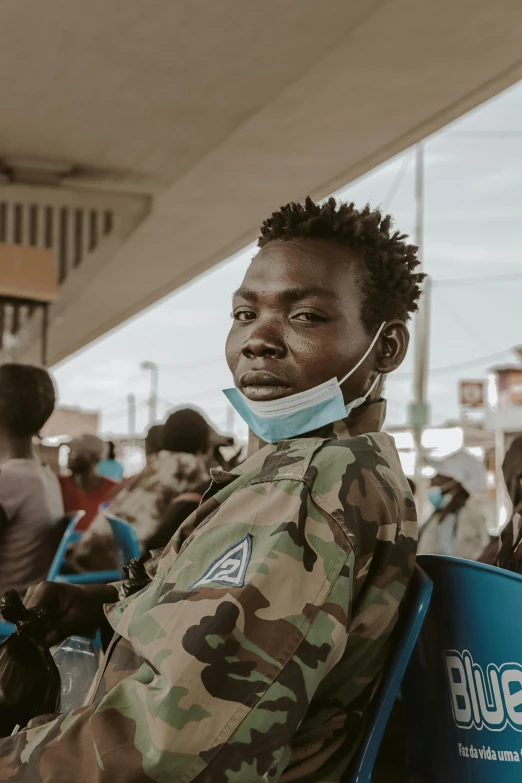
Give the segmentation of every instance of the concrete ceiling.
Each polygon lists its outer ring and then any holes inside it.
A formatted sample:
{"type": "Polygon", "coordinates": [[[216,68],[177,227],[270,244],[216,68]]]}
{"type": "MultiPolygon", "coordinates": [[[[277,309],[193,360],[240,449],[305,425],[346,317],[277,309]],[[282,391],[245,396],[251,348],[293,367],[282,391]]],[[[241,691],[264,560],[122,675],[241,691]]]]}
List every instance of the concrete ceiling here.
{"type": "Polygon", "coordinates": [[[133,187],[157,191],[179,177],[318,61],[382,3],[377,0],[362,3],[328,0],[328,12],[324,14],[316,0],[277,0],[245,3],[240,0],[129,0],[107,4],[106,0],[90,0],[88,6],[68,0],[29,0],[25,3],[7,0],[0,9],[0,92],[2,99],[0,154],[29,154],[64,159],[111,179],[130,182],[133,187]],[[26,24],[29,6],[32,24],[26,24]]]}
{"type": "Polygon", "coordinates": [[[74,298],[64,296],[50,330],[50,359],[56,362],[251,241],[261,220],[286,200],[326,195],[522,78],[522,4],[517,0],[368,0],[250,0],[127,0],[117,3],[95,0],[86,5],[68,0],[4,0],[0,7],[0,93],[2,97],[0,156],[23,154],[65,159],[80,166],[66,186],[126,191],[153,196],[149,213],[106,263],[78,267],[74,298]]]}

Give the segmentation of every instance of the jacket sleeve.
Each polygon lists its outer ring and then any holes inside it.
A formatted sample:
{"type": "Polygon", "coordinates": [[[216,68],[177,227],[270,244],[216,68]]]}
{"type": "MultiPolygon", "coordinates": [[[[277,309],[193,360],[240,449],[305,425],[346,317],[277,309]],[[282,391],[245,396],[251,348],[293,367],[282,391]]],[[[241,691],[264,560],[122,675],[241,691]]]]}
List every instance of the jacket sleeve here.
{"type": "Polygon", "coordinates": [[[273,484],[260,493],[249,490],[250,508],[245,516],[245,496],[239,492],[222,527],[198,533],[179,557],[176,589],[167,589],[160,578],[128,605],[121,632],[133,640],[116,646],[120,660],[113,660],[104,678],[109,687],[115,674],[126,667],[131,672],[89,705],[46,724],[0,741],[0,780],[39,783],[93,783],[134,783],[171,780],[222,782],[236,779],[232,771],[244,768],[247,781],[277,780],[289,761],[291,738],[306,714],[311,697],[325,675],[339,659],[346,645],[355,557],[341,528],[329,524],[304,490],[297,504],[295,482],[286,490],[273,484]],[[201,577],[221,552],[234,545],[245,529],[253,530],[252,522],[258,519],[263,532],[252,536],[251,566],[242,585],[230,589],[218,582],[188,591],[193,567],[201,577]]]}

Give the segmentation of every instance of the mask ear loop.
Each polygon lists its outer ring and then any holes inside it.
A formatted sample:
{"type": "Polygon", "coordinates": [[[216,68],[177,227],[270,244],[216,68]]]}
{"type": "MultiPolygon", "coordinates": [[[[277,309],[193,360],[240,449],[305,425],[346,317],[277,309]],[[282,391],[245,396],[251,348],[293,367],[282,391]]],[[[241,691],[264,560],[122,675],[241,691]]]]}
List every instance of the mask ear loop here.
{"type": "Polygon", "coordinates": [[[377,374],[377,375],[374,381],[371,385],[369,389],[366,393],[362,399],[365,400],[369,397],[377,386],[381,378],[381,374],[377,374]]]}
{"type": "MultiPolygon", "coordinates": [[[[386,326],[386,322],[383,322],[379,328],[366,352],[353,368],[345,375],[339,383],[340,386],[359,368],[369,355],[374,347],[385,326],[386,326]]],[[[371,393],[375,387],[377,382],[380,377],[380,373],[374,382],[374,383],[367,394],[371,393]]]]}

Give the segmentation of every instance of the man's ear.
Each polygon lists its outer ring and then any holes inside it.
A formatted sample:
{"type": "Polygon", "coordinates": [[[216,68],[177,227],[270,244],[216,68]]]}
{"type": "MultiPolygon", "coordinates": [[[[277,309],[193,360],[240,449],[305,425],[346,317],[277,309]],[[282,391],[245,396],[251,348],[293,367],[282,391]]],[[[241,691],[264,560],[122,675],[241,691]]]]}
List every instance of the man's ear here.
{"type": "Polygon", "coordinates": [[[398,368],[402,363],[406,355],[409,343],[410,336],[407,326],[403,321],[395,320],[386,324],[379,339],[379,352],[377,360],[376,369],[380,374],[387,374],[392,372],[398,368]]]}

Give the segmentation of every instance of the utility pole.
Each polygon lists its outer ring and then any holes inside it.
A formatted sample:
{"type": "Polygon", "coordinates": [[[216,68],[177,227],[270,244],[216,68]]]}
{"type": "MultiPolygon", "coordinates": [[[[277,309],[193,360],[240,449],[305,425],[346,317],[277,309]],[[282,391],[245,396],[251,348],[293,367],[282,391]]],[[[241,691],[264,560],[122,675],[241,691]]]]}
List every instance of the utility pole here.
{"type": "Polygon", "coordinates": [[[128,433],[131,438],[134,438],[136,434],[136,398],[134,394],[130,393],[127,397],[128,415],[128,433]]]}
{"type": "Polygon", "coordinates": [[[153,425],[157,419],[158,386],[159,384],[159,370],[158,365],[154,362],[146,360],[140,364],[142,370],[149,370],[151,374],[150,381],[150,391],[148,404],[149,406],[149,425],[153,425]]]}
{"type": "MultiPolygon", "coordinates": [[[[429,359],[429,342],[431,282],[426,277],[424,291],[415,321],[414,344],[414,387],[413,401],[410,405],[409,412],[409,423],[413,428],[413,432],[415,448],[415,479],[417,487],[421,476],[422,460],[422,434],[428,419],[427,388],[429,359]]],[[[417,254],[423,268],[424,258],[424,145],[422,141],[417,145],[416,154],[415,181],[415,205],[416,209],[415,232],[415,242],[419,249],[417,254]]]]}
{"type": "Polygon", "coordinates": [[[226,433],[234,436],[235,434],[234,430],[235,420],[235,410],[231,404],[227,404],[226,415],[226,433]]]}

